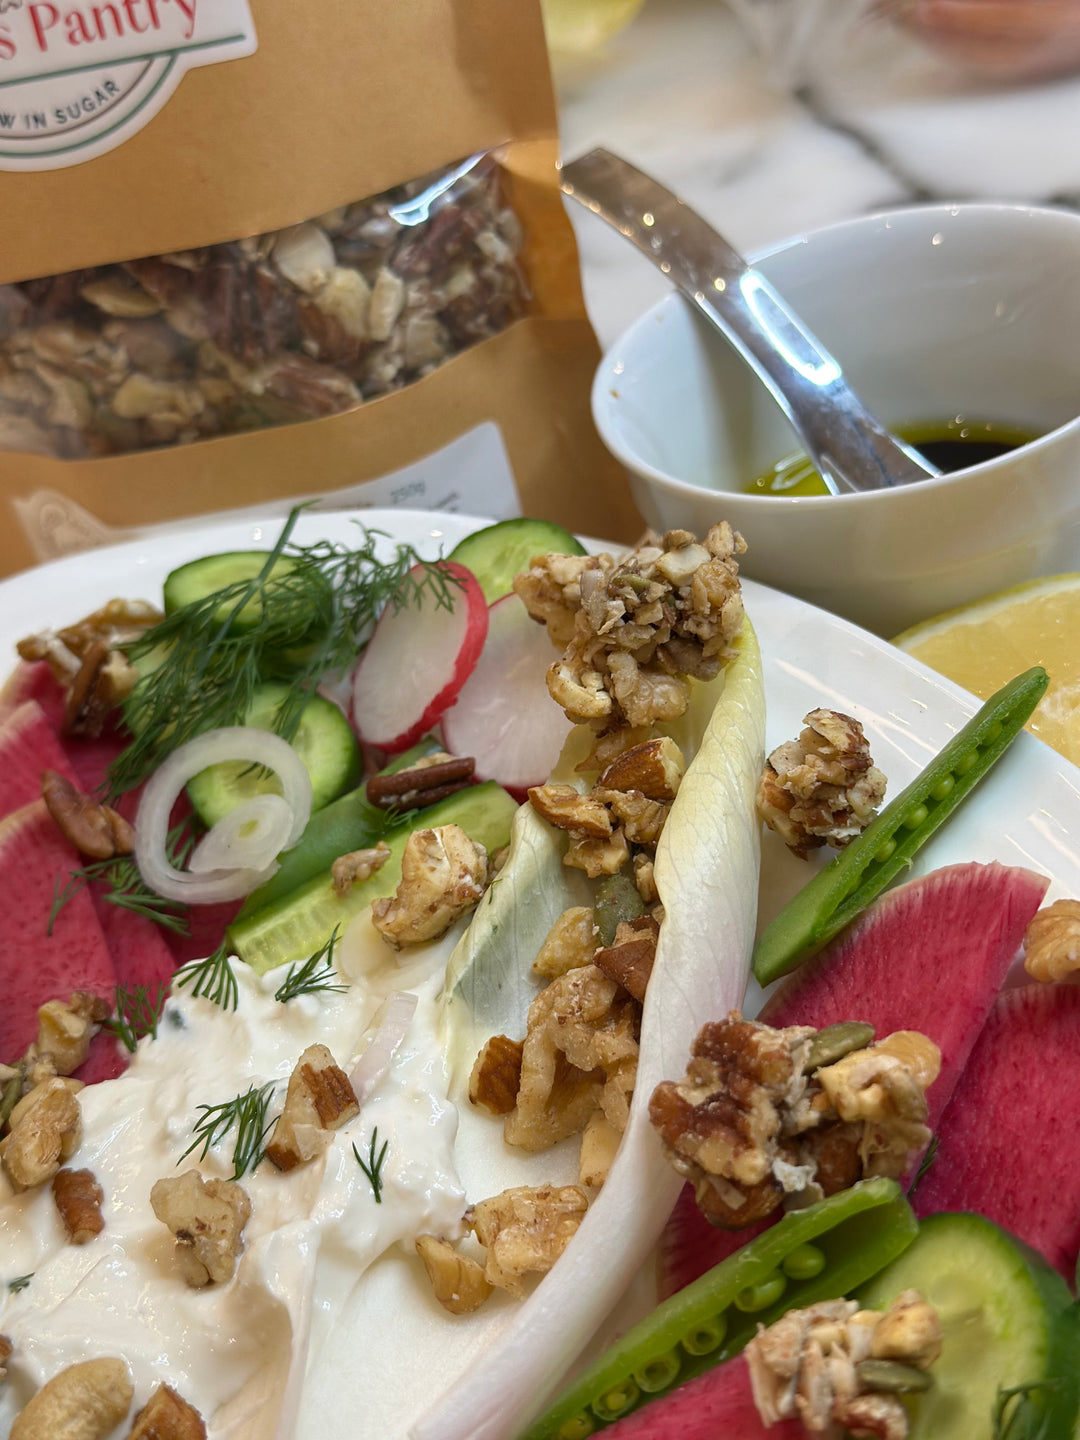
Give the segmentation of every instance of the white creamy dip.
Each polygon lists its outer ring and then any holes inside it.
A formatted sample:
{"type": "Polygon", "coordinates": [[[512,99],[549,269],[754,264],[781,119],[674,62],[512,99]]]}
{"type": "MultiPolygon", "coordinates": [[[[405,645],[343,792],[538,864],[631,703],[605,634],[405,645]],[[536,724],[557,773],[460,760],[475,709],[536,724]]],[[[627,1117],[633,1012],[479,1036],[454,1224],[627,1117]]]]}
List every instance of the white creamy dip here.
{"type": "MultiPolygon", "coordinates": [[[[104,1189],[104,1233],[83,1247],[68,1243],[48,1185],[15,1196],[0,1178],[0,1328],[15,1346],[7,1381],[0,1389],[0,1435],[6,1435],[16,1413],[45,1380],[76,1361],[100,1354],[121,1356],[130,1367],[137,1406],[165,1381],[200,1410],[213,1437],[268,1437],[277,1434],[279,1410],[288,1390],[289,1410],[302,1389],[289,1365],[305,1361],[311,1311],[320,1330],[334,1320],[368,1264],[401,1241],[411,1254],[418,1233],[458,1234],[465,1200],[452,1155],[458,1115],[450,1102],[436,1027],[441,964],[418,978],[415,963],[397,978],[392,960],[386,983],[353,983],[342,993],[318,993],[283,1004],[273,999],[282,971],[261,978],[234,961],[240,1000],[234,1013],[180,992],[169,998],[155,1040],[144,1040],[123,1077],[82,1090],[83,1140],[70,1165],[91,1170],[104,1189]],[[420,1003],[393,1065],[355,1119],[334,1133],[324,1157],[284,1175],[266,1161],[241,1181],[253,1204],[234,1281],[193,1291],[176,1272],[173,1237],[154,1216],[149,1198],[153,1182],[196,1166],[207,1176],[230,1177],[233,1135],[212,1148],[204,1162],[194,1153],[181,1162],[201,1106],[225,1101],[254,1085],[277,1081],[269,1114],[279,1113],[287,1079],[304,1047],[321,1041],[346,1070],[374,1013],[393,981],[410,980],[420,1003]],[[367,1158],[374,1127],[387,1146],[379,1205],[351,1147],[367,1158]],[[33,1275],[19,1294],[6,1291],[12,1277],[33,1275]]],[[[440,946],[429,959],[446,959],[440,946]]]]}

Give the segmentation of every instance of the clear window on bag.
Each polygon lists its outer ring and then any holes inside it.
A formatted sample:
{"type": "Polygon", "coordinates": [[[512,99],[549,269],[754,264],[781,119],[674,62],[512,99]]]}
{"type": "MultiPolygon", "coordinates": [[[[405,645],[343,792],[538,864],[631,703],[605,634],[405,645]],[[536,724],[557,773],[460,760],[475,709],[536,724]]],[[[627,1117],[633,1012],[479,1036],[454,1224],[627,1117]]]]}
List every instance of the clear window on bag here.
{"type": "Polygon", "coordinates": [[[528,309],[528,287],[519,263],[522,227],[507,202],[493,155],[483,155],[295,226],[242,240],[0,286],[0,449],[79,459],[127,453],[332,415],[411,384],[470,346],[505,330],[528,309]]]}

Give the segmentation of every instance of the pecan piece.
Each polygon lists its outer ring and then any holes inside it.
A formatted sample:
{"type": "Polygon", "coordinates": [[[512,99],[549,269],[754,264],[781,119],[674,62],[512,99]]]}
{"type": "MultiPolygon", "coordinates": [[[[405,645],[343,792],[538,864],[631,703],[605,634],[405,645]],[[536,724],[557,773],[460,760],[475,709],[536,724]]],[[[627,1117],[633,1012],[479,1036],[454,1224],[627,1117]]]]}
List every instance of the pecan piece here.
{"type": "Polygon", "coordinates": [[[59,1213],[72,1243],[78,1245],[85,1244],[103,1231],[104,1223],[101,1208],[104,1196],[102,1189],[90,1169],[74,1170],[64,1168],[59,1171],[52,1179],[52,1193],[59,1213]]]}
{"type": "Polygon", "coordinates": [[[644,1003],[646,989],[655,958],[660,926],[651,916],[641,916],[631,921],[618,923],[613,945],[597,950],[592,962],[606,975],[620,985],[639,1003],[644,1003]]]}
{"type": "Polygon", "coordinates": [[[503,1035],[495,1035],[485,1042],[474,1063],[468,1086],[469,1099],[475,1105],[482,1106],[494,1115],[506,1115],[514,1109],[520,1085],[524,1041],[514,1041],[503,1035]]]}
{"type": "Polygon", "coordinates": [[[146,1405],[134,1416],[128,1440],[206,1440],[206,1426],[199,1412],[168,1385],[162,1384],[154,1391],[146,1405]]]}
{"type": "Polygon", "coordinates": [[[278,1169],[288,1171],[315,1158],[324,1147],[330,1131],[359,1114],[359,1104],[348,1078],[326,1046],[317,1044],[306,1048],[290,1076],[283,1110],[276,1124],[265,1154],[278,1169]]]}
{"type": "Polygon", "coordinates": [[[113,809],[78,790],[71,782],[57,772],[47,769],[42,776],[42,795],[51,816],[63,834],[84,857],[100,860],[131,853],[134,848],[134,833],[129,823],[113,809]]]}
{"type": "Polygon", "coordinates": [[[475,759],[471,757],[454,757],[441,753],[423,759],[412,766],[394,773],[373,776],[368,782],[366,791],[368,800],[378,808],[423,808],[464,788],[470,783],[475,770],[475,759]]]}

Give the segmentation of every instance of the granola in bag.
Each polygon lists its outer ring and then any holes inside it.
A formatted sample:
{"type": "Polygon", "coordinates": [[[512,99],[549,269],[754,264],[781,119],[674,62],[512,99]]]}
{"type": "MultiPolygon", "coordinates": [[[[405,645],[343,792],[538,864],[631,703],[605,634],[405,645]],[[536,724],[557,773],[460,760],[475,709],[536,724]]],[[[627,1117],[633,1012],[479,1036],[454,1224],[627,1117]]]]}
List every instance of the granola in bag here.
{"type": "Polygon", "coordinates": [[[6,6],[0,20],[0,203],[7,218],[0,262],[0,508],[0,572],[114,538],[159,521],[210,512],[279,512],[308,495],[339,505],[403,504],[505,516],[528,512],[589,532],[630,539],[640,526],[623,474],[594,434],[587,395],[599,352],[584,312],[574,243],[557,188],[555,113],[537,0],[505,9],[484,0],[437,0],[408,17],[373,0],[310,0],[301,11],[264,0],[222,0],[214,11],[194,2],[159,8],[147,33],[109,20],[115,6],[6,6]]]}

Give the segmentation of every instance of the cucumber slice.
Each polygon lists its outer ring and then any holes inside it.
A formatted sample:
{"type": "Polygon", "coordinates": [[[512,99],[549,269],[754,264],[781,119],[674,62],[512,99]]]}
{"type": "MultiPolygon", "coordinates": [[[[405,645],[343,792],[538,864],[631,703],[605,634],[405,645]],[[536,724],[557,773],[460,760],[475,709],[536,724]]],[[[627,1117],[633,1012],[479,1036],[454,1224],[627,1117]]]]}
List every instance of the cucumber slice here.
{"type": "Polygon", "coordinates": [[[472,571],[480,584],[488,604],[510,593],[514,575],[527,568],[533,556],[544,553],[582,555],[587,553],[572,534],[553,522],[526,518],[517,518],[497,523],[476,532],[459,542],[448,558],[472,571]]]}
{"type": "MultiPolygon", "coordinates": [[[[313,810],[320,809],[355,784],[361,771],[361,753],[358,741],[343,713],[333,703],[315,695],[304,709],[293,744],[311,777],[313,790],[313,810]]],[[[280,783],[276,776],[239,761],[220,763],[194,776],[186,788],[198,816],[210,827],[238,804],[258,793],[280,793],[280,783]]],[[[269,683],[257,688],[243,724],[266,730],[272,729],[278,710],[289,692],[285,684],[269,683]]]]}
{"type": "Polygon", "coordinates": [[[1071,1295],[1063,1279],[1037,1254],[983,1216],[945,1212],[922,1220],[916,1243],[858,1292],[862,1305],[883,1310],[904,1289],[915,1288],[938,1309],[944,1332],[943,1351],[930,1370],[934,1382],[928,1391],[904,1399],[912,1419],[911,1440],[995,1440],[994,1414],[1000,1392],[1019,1386],[1034,1386],[1027,1403],[1032,1407],[1033,1434],[1067,1437],[1077,1420],[1080,1351],[1071,1295]]]}
{"type": "Polygon", "coordinates": [[[518,807],[515,801],[493,781],[465,789],[425,809],[416,817],[387,830],[382,837],[392,851],[389,859],[366,881],[355,886],[343,896],[336,893],[326,872],[249,917],[239,918],[230,928],[229,937],[237,955],[260,973],[290,961],[308,957],[326,943],[336,926],[342,926],[369,906],[373,900],[393,893],[401,879],[401,858],[407,839],[414,829],[455,823],[492,853],[508,843],[512,819],[518,807]]]}
{"type": "MultiPolygon", "coordinates": [[[[175,570],[166,577],[163,589],[165,614],[169,615],[226,587],[253,580],[267,564],[268,551],[240,551],[202,557],[175,570]]],[[[234,617],[230,628],[237,633],[253,629],[261,617],[261,602],[254,598],[234,617]]],[[[295,568],[297,561],[284,555],[276,560],[270,573],[272,578],[284,576],[295,568]]],[[[235,601],[223,601],[218,616],[223,624],[235,606],[235,601]]]]}

